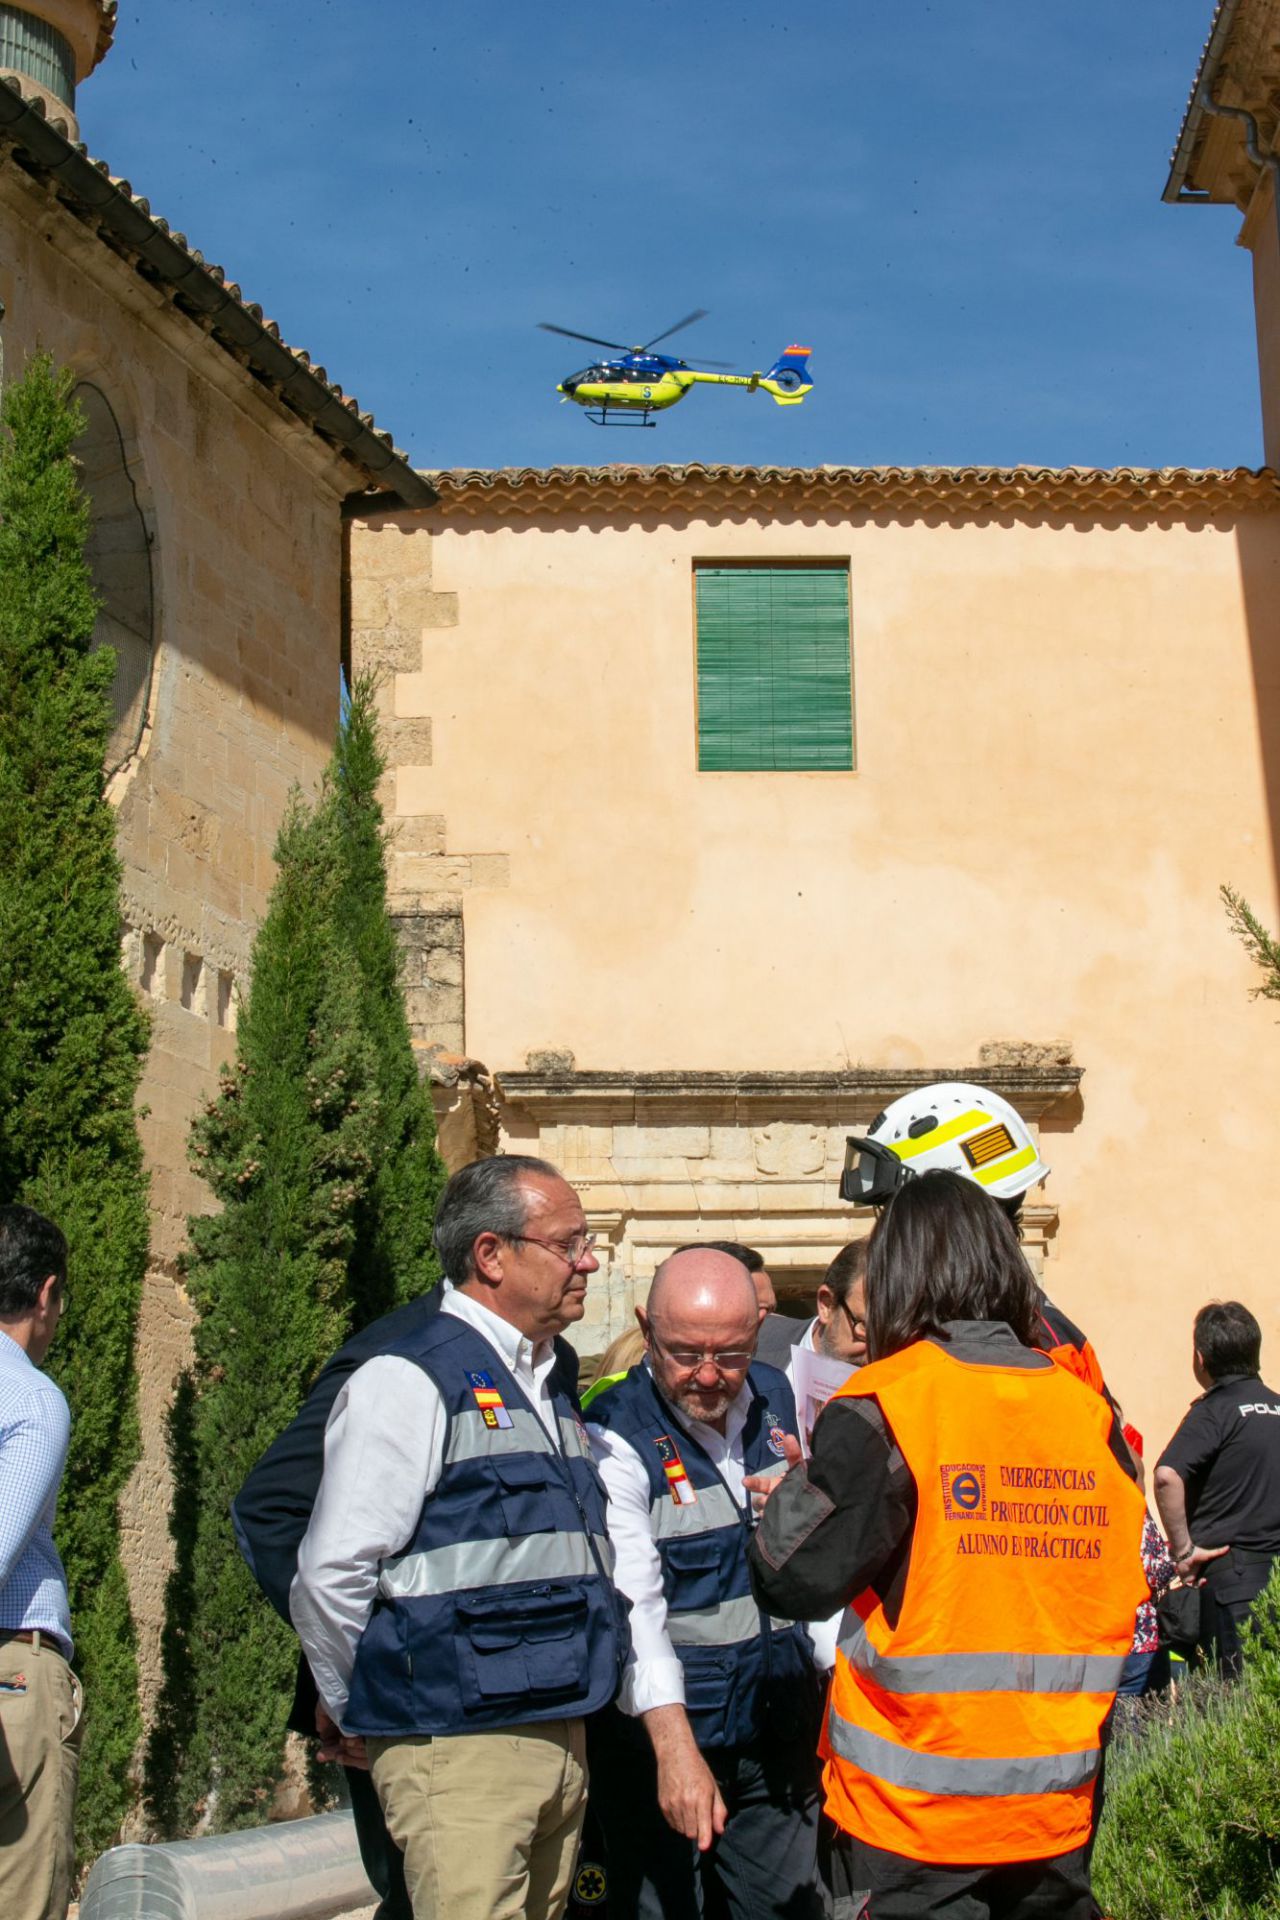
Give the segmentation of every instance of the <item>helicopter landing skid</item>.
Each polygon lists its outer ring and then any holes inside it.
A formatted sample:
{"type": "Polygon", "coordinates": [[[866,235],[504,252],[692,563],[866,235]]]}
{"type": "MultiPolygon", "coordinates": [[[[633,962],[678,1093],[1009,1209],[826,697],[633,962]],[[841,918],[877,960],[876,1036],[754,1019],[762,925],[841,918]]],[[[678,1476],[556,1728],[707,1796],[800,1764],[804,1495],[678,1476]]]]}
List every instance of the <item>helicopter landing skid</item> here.
{"type": "Polygon", "coordinates": [[[656,425],[652,409],[647,408],[640,410],[602,407],[595,411],[587,411],[586,417],[594,424],[604,427],[652,428],[656,425]]]}

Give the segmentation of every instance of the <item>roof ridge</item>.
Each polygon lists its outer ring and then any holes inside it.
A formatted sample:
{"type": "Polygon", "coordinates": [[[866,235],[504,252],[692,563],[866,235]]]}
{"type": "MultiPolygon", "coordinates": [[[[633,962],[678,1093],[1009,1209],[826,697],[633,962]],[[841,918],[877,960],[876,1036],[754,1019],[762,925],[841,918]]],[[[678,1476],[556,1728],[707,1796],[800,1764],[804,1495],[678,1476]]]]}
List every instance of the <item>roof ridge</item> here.
{"type": "Polygon", "coordinates": [[[1158,513],[1202,514],[1247,506],[1280,508],[1280,477],[1270,468],[983,466],[796,466],[662,463],[645,466],[619,465],[426,470],[424,476],[445,511],[492,511],[512,518],[544,511],[652,509],[658,503],[668,508],[727,509],[794,504],[800,499],[828,508],[934,511],[965,517],[985,511],[1105,513],[1145,517],[1158,513]]]}

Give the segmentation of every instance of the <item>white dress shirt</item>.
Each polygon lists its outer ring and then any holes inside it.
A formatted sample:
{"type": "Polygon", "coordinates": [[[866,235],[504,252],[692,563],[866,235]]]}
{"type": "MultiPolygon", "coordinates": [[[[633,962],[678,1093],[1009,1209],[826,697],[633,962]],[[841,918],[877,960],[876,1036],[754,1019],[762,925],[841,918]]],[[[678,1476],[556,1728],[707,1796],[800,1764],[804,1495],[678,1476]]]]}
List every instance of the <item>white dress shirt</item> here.
{"type": "MultiPolygon", "coordinates": [[[[660,1556],[652,1531],[650,1475],[639,1454],[629,1441],[592,1423],[587,1415],[592,1452],[609,1496],[607,1524],[616,1555],[615,1583],[631,1603],[632,1648],[617,1703],[625,1713],[638,1716],[658,1707],[685,1703],[684,1671],[669,1638],[660,1556]]],[[[724,1432],[669,1408],[673,1419],[708,1455],[738,1506],[747,1502],[742,1437],[752,1396],[746,1383],[726,1413],[724,1432]]],[[[827,1654],[824,1647],[817,1655],[820,1665],[827,1654]]]]}
{"type": "MultiPolygon", "coordinates": [[[[326,1427],[323,1475],[290,1592],[290,1613],[326,1710],[342,1728],[357,1646],[372,1611],[382,1562],[400,1552],[414,1535],[424,1502],[440,1481],[448,1421],[439,1391],[422,1367],[399,1355],[379,1355],[357,1368],[338,1392],[326,1427]]],[[[551,1339],[534,1344],[473,1296],[449,1288],[440,1310],[466,1321],[492,1346],[523,1391],[559,1450],[562,1442],[548,1385],[556,1357],[551,1339]]]]}

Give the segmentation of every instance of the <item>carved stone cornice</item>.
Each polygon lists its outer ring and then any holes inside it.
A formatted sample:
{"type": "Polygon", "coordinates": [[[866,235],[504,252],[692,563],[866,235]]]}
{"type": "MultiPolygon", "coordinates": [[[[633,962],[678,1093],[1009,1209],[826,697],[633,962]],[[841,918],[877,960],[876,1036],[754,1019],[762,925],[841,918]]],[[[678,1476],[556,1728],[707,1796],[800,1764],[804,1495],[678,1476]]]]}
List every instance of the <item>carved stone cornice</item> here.
{"type": "Polygon", "coordinates": [[[1195,521],[1280,505],[1280,480],[1271,469],[968,467],[801,467],[660,464],[652,466],[617,465],[431,471],[422,476],[439,498],[422,517],[430,523],[468,519],[553,520],[567,524],[600,519],[654,521],[875,516],[895,520],[1195,521]]]}
{"type": "Polygon", "coordinates": [[[500,1072],[497,1077],[502,1097],[511,1106],[536,1110],[540,1119],[553,1124],[576,1124],[588,1110],[607,1111],[616,1119],[641,1114],[649,1126],[696,1110],[765,1109],[782,1117],[867,1122],[887,1104],[912,1089],[943,1081],[977,1082],[1008,1099],[1027,1120],[1038,1121],[1077,1095],[1084,1068],[1056,1063],[1048,1066],[981,1066],[907,1069],[862,1067],[836,1071],[636,1071],[500,1072]]]}

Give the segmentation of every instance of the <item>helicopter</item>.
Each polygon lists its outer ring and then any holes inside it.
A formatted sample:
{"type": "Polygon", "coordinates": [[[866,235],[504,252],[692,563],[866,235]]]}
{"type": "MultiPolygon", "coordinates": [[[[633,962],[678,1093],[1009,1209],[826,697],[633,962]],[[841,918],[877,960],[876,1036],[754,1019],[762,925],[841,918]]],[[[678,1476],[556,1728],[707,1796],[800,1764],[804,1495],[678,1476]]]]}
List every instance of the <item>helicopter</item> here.
{"type": "Polygon", "coordinates": [[[695,384],[715,384],[768,392],[779,405],[800,405],[814,385],[807,363],[810,347],[789,345],[767,371],[746,374],[718,371],[731,363],[704,361],[693,367],[682,359],[653,352],[658,343],[705,317],[707,310],[697,309],[646,343],[629,347],[545,322],[538,324],[542,330],[610,349],[622,357],[597,362],[563,379],[556,390],[565,398],[588,410],[588,417],[597,425],[654,427],[653,415],[678,403],[695,384]]]}

